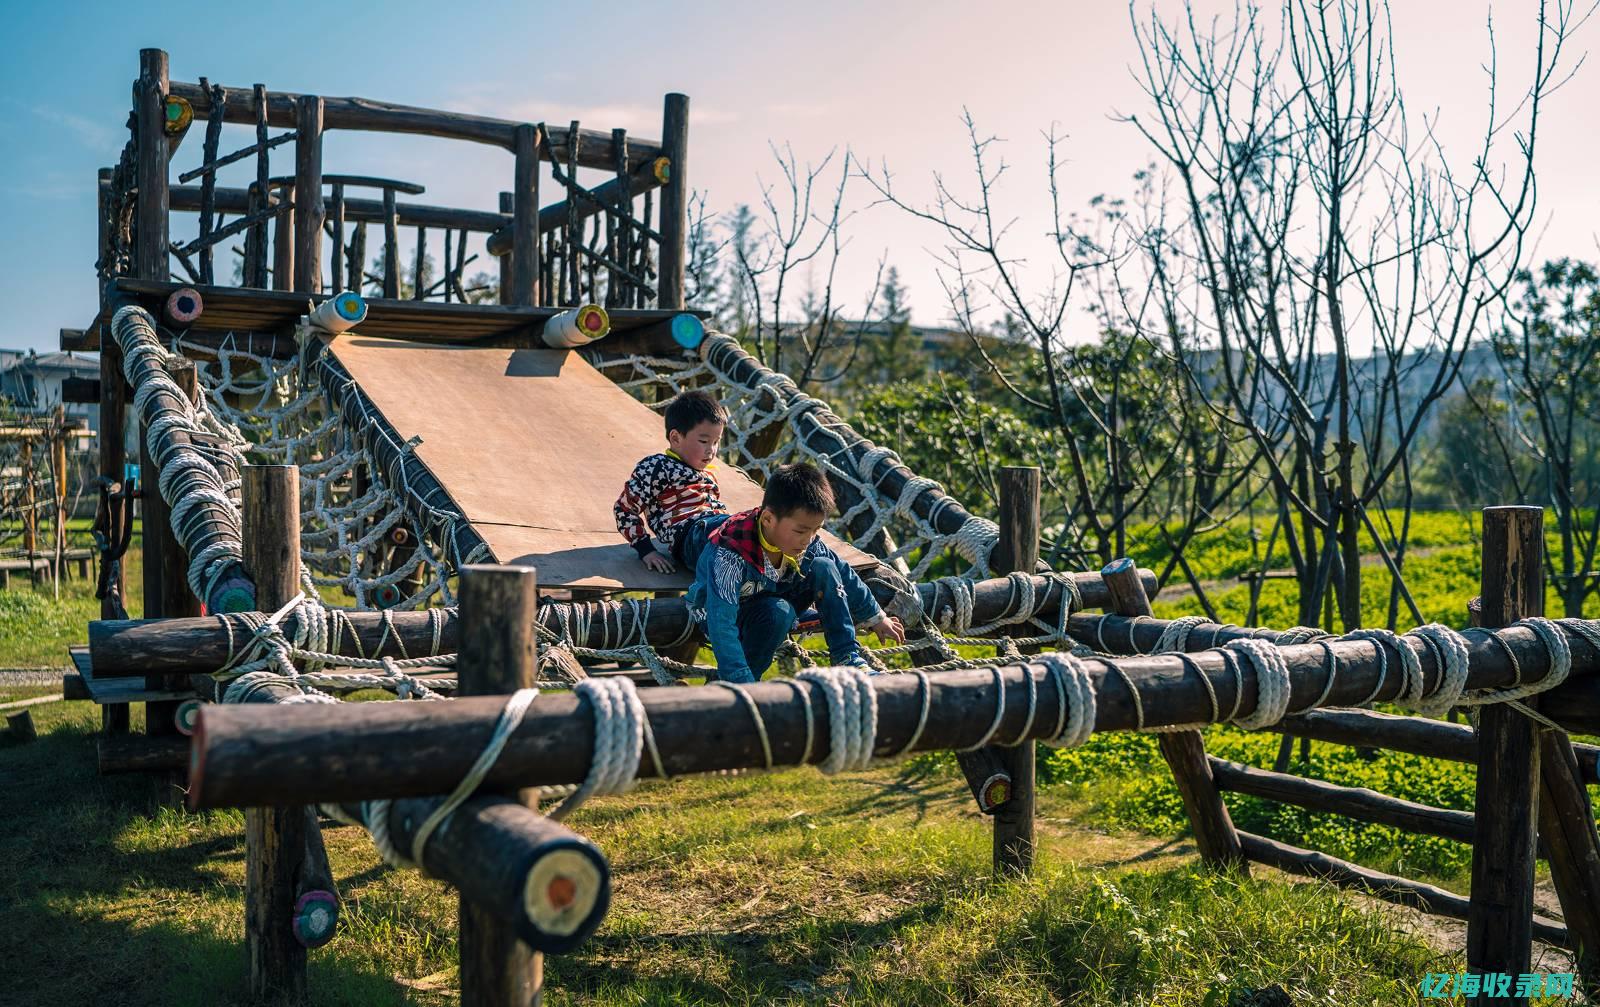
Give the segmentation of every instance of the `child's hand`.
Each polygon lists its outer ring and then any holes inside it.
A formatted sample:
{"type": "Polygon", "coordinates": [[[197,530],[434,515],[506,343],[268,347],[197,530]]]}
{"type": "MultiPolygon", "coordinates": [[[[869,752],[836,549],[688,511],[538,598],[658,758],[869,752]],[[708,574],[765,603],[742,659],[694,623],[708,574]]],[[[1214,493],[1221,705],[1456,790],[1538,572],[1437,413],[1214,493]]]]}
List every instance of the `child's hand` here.
{"type": "Polygon", "coordinates": [[[867,628],[877,635],[880,641],[887,641],[892,640],[897,644],[905,644],[905,633],[902,623],[896,618],[886,613],[876,622],[867,628]]]}
{"type": "Polygon", "coordinates": [[[664,574],[670,574],[675,572],[675,568],[669,558],[658,552],[651,552],[643,557],[643,564],[652,571],[664,574]]]}

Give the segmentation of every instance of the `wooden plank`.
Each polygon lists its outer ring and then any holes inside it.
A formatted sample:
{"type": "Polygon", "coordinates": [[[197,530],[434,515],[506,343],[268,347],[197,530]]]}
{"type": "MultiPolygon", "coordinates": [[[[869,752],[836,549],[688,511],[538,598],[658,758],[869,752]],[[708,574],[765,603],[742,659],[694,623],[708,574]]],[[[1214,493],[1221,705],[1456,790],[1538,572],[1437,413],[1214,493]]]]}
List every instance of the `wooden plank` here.
{"type": "MultiPolygon", "coordinates": [[[[494,145],[510,149],[518,122],[484,116],[422,108],[356,97],[324,97],[326,128],[419,134],[494,145]]],[[[580,166],[609,171],[612,167],[610,133],[597,130],[582,130],[580,166]]],[[[265,93],[266,121],[271,126],[294,127],[295,110],[301,94],[274,91],[265,93]]],[[[224,118],[226,122],[251,123],[256,122],[256,101],[250,91],[238,88],[224,88],[226,99],[224,118]]],[[[172,82],[171,92],[189,101],[197,118],[207,118],[211,108],[209,96],[196,83],[172,82]]],[[[662,150],[658,141],[630,139],[630,164],[635,167],[653,162],[662,150]]],[[[554,156],[565,161],[571,139],[565,127],[550,128],[550,145],[554,156]]]]}
{"type": "MultiPolygon", "coordinates": [[[[1480,743],[1475,805],[1477,810],[1466,953],[1470,971],[1522,974],[1530,970],[1537,812],[1540,771],[1540,743],[1535,722],[1505,704],[1481,707],[1478,724],[1480,743]]],[[[1543,615],[1544,591],[1542,509],[1537,507],[1487,507],[1483,512],[1482,567],[1482,624],[1487,628],[1501,628],[1525,617],[1543,615]]]]}
{"type": "MultiPolygon", "coordinates": [[[[536,679],[537,572],[529,566],[467,566],[460,572],[460,606],[464,632],[457,667],[460,694],[470,696],[498,696],[533,687],[536,679]]],[[[459,903],[459,931],[461,998],[462,1007],[503,1007],[541,1002],[543,982],[543,955],[522,942],[511,924],[463,896],[459,903]]],[[[537,790],[502,789],[500,793],[532,809],[537,807],[537,790]]]]}
{"type": "MultiPolygon", "coordinates": [[[[616,530],[612,506],[638,460],[665,448],[660,416],[624,392],[575,353],[555,350],[509,350],[427,346],[344,335],[330,342],[331,350],[402,440],[423,435],[415,455],[441,484],[499,562],[538,566],[545,586],[646,590],[684,590],[691,579],[686,572],[666,575],[647,570],[616,530]]],[[[762,489],[736,468],[721,466],[713,470],[730,511],[759,506],[762,489]]],[[[825,533],[825,540],[854,567],[871,570],[877,561],[825,533]]]]}

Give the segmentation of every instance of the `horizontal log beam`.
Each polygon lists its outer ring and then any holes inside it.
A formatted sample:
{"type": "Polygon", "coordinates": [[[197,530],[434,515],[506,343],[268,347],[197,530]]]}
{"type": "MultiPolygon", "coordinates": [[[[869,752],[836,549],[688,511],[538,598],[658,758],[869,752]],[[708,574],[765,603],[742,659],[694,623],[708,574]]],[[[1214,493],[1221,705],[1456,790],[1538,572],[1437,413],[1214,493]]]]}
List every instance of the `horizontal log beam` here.
{"type": "MultiPolygon", "coordinates": [[[[566,827],[507,797],[480,794],[466,800],[435,830],[422,849],[422,866],[428,874],[455,886],[467,901],[513,926],[520,938],[536,951],[569,952],[597,929],[609,906],[611,888],[609,862],[594,843],[566,827]]],[[[444,802],[439,796],[393,801],[387,813],[388,834],[396,849],[409,859],[418,827],[444,802]]],[[[365,807],[349,802],[340,807],[346,817],[365,821],[365,807]]]]}
{"type": "MultiPolygon", "coordinates": [[[[495,232],[511,218],[496,212],[396,202],[398,225],[463,229],[478,232],[495,232]]],[[[382,200],[356,198],[346,195],[344,204],[346,222],[382,223],[384,219],[384,205],[382,200]]],[[[216,211],[224,213],[249,213],[249,195],[246,189],[218,187],[215,191],[216,211]]],[[[201,189],[197,186],[174,186],[170,191],[170,206],[173,211],[198,212],[201,208],[201,189]]]]}
{"type": "MultiPolygon", "coordinates": [[[[521,122],[398,104],[357,97],[324,97],[324,128],[414,134],[487,144],[511,149],[513,131],[521,122]]],[[[583,128],[579,133],[579,166],[614,172],[616,163],[611,132],[583,128]]],[[[252,90],[240,88],[225,88],[224,122],[254,125],[258,119],[252,90]]],[[[265,93],[268,126],[295,127],[299,94],[271,91],[265,93]]],[[[196,119],[208,119],[211,111],[210,94],[195,83],[173,81],[169,92],[190,102],[196,119]]],[[[630,170],[654,161],[661,153],[660,142],[629,137],[627,145],[630,170]]],[[[571,141],[569,127],[548,125],[550,153],[566,165],[571,141]]]]}
{"type": "MultiPolygon", "coordinates": [[[[1415,716],[1399,716],[1364,710],[1320,710],[1287,719],[1270,729],[1298,737],[1355,747],[1374,747],[1463,763],[1477,764],[1477,735],[1471,727],[1415,716]]],[[[1573,744],[1582,779],[1589,784],[1600,784],[1600,745],[1573,744]]]]}
{"type": "MultiPolygon", "coordinates": [[[[458,783],[488,738],[504,704],[501,697],[470,697],[444,704],[380,703],[262,709],[222,706],[203,709],[193,751],[190,799],[198,807],[417,796],[448,791],[458,783]]],[[[646,690],[640,694],[668,775],[762,767],[766,737],[776,766],[823,761],[830,745],[826,705],[815,686],[765,682],[743,688],[766,729],[763,736],[741,698],[718,686],[646,690]],[[815,742],[807,753],[808,723],[815,722],[815,742]]],[[[897,754],[913,737],[926,702],[926,718],[913,750],[963,749],[992,736],[1009,742],[1048,736],[1064,714],[1064,698],[1040,667],[1015,663],[1001,668],[1002,687],[989,669],[968,669],[923,676],[892,674],[873,679],[879,708],[874,754],[897,754]]],[[[1212,694],[1223,711],[1253,712],[1257,702],[1257,677],[1246,661],[1225,663],[1221,653],[1211,651],[1182,660],[1171,655],[1083,661],[1097,696],[1095,730],[1126,730],[1149,727],[1212,721],[1212,694]]],[[[483,785],[502,788],[580,783],[588,771],[594,739],[593,721],[573,694],[550,693],[536,699],[483,785]]],[[[1290,676],[1290,709],[1305,707],[1326,693],[1330,707],[1393,699],[1404,686],[1402,675],[1382,674],[1376,654],[1368,641],[1334,642],[1341,673],[1327,689],[1321,646],[1297,645],[1280,649],[1290,676]]],[[[1505,650],[1482,639],[1473,650],[1468,688],[1503,687],[1514,679],[1505,650]]],[[[1572,646],[1578,668],[1593,669],[1600,658],[1581,642],[1572,646]]],[[[1524,682],[1537,682],[1549,668],[1530,659],[1521,663],[1524,682]]],[[[1504,638],[1515,648],[1531,630],[1508,630],[1504,638]]],[[[654,766],[646,759],[639,774],[654,775],[654,766]]]]}
{"type": "Polygon", "coordinates": [[[190,756],[190,739],[179,735],[155,737],[129,734],[100,737],[97,743],[97,762],[99,775],[177,771],[187,768],[190,756]]]}
{"type": "MultiPolygon", "coordinates": [[[[1587,642],[1569,632],[1575,658],[1581,655],[1570,680],[1540,697],[1548,717],[1573,733],[1600,734],[1600,676],[1581,673],[1588,670],[1600,670],[1591,662],[1595,651],[1587,642]]],[[[1148,654],[1156,647],[1170,620],[1125,618],[1117,616],[1074,618],[1069,621],[1068,632],[1073,638],[1102,652],[1114,654],[1148,654]]],[[[1285,635],[1276,630],[1231,626],[1196,627],[1186,638],[1186,650],[1193,654],[1237,639],[1254,638],[1276,643],[1285,635]]],[[[1549,655],[1532,630],[1520,628],[1500,631],[1525,669],[1532,661],[1541,679],[1549,668],[1549,655]]],[[[1436,674],[1431,651],[1411,637],[1411,648],[1420,654],[1431,691],[1436,674]]],[[[1469,638],[1475,662],[1486,647],[1495,647],[1482,636],[1469,638]]],[[[1510,664],[1503,655],[1490,660],[1510,664]]]]}
{"type": "MultiPolygon", "coordinates": [[[[1245,854],[1250,860],[1294,874],[1318,878],[1392,902],[1420,909],[1430,913],[1460,920],[1466,920],[1469,903],[1466,898],[1435,886],[1369,869],[1319,852],[1306,850],[1246,832],[1239,832],[1245,854]]],[[[1549,944],[1565,948],[1568,938],[1567,929],[1560,924],[1543,917],[1535,916],[1533,922],[1534,937],[1549,944]]]]}
{"type": "MultiPolygon", "coordinates": [[[[97,679],[163,673],[207,673],[220,668],[230,659],[228,630],[215,618],[146,620],[102,620],[89,623],[90,664],[97,679]]],[[[391,612],[392,632],[386,629],[380,612],[346,612],[367,657],[426,654],[433,640],[429,612],[391,612]],[[381,655],[373,651],[387,633],[389,639],[381,655]]],[[[682,598],[657,599],[649,608],[645,629],[646,639],[658,643],[672,642],[681,636],[689,619],[686,603],[682,598]]],[[[1002,577],[975,584],[974,619],[988,620],[1005,611],[1010,601],[1011,584],[1002,577]]],[[[1076,574],[1076,582],[1085,606],[1098,607],[1109,603],[1109,596],[1099,573],[1076,574]]],[[[460,629],[455,608],[443,610],[440,644],[443,653],[454,653],[459,649],[460,629]]],[[[1062,591],[1058,583],[1036,576],[1034,589],[1042,600],[1044,618],[1054,618],[1062,591]]],[[[604,620],[592,619],[587,646],[599,647],[606,643],[604,620]]],[[[555,627],[560,603],[541,607],[541,621],[555,627]]],[[[926,606],[933,604],[935,584],[917,585],[926,606]]],[[[1147,590],[1154,591],[1154,573],[1140,571],[1147,590]]],[[[623,636],[632,636],[632,627],[624,625],[623,636]]]]}
{"type": "Polygon", "coordinates": [[[1470,812],[1436,807],[1389,796],[1370,789],[1340,786],[1320,780],[1263,770],[1240,763],[1209,757],[1213,776],[1219,788],[1231,792],[1297,806],[1308,810],[1336,814],[1361,821],[1394,827],[1408,832],[1437,836],[1469,844],[1473,841],[1474,815],[1470,812]]]}
{"type": "MultiPolygon", "coordinates": [[[[542,234],[568,225],[571,220],[583,221],[624,200],[621,179],[613,179],[590,190],[593,198],[579,196],[540,208],[538,216],[538,229],[542,234]]],[[[629,175],[626,200],[630,201],[636,197],[661,186],[650,167],[647,165],[629,175]]],[[[514,242],[511,223],[509,219],[489,236],[486,246],[488,251],[493,256],[510,255],[514,242]]]]}

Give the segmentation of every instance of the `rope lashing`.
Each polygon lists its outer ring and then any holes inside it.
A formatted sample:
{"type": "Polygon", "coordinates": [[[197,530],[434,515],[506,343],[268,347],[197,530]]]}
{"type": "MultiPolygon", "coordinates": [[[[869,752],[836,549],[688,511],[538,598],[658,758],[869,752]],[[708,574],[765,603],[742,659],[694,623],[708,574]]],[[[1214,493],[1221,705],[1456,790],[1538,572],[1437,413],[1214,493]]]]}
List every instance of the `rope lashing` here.
{"type": "Polygon", "coordinates": [[[863,669],[853,667],[809,668],[796,676],[797,681],[813,683],[822,691],[829,711],[830,743],[829,754],[819,768],[826,774],[867,768],[871,761],[877,727],[877,697],[871,678],[863,669]]]}
{"type": "Polygon", "coordinates": [[[366,826],[383,860],[395,867],[414,866],[422,870],[423,856],[428,840],[440,825],[469,797],[476,791],[493,766],[539,692],[537,688],[519,689],[508,697],[484,749],[450,795],[427,816],[414,832],[408,855],[402,855],[395,846],[389,834],[389,813],[392,802],[387,800],[366,802],[363,807],[366,826]]]}
{"type": "Polygon", "coordinates": [[[1439,659],[1440,677],[1438,685],[1430,696],[1420,697],[1411,705],[1421,714],[1431,717],[1443,717],[1460,701],[1467,682],[1469,667],[1469,647],[1464,635],[1449,627],[1438,623],[1430,623],[1412,630],[1406,635],[1418,637],[1432,644],[1439,659]]]}
{"type": "MultiPolygon", "coordinates": [[[[590,678],[578,683],[573,690],[576,695],[589,701],[594,719],[595,745],[588,773],[579,788],[552,811],[548,817],[559,822],[592,796],[624,792],[633,786],[645,745],[648,720],[631,678],[618,677],[590,678]]],[[[652,737],[649,747],[660,775],[665,775],[652,737]]]]}
{"type": "MultiPolygon", "coordinates": [[[[1549,657],[1549,668],[1543,679],[1530,683],[1523,683],[1520,666],[1513,658],[1516,685],[1508,689],[1474,691],[1461,697],[1458,705],[1483,705],[1507,702],[1526,715],[1553,728],[1559,728],[1554,722],[1518,700],[1558,687],[1568,678],[1572,664],[1571,646],[1562,630],[1563,625],[1572,626],[1578,620],[1566,620],[1562,623],[1543,617],[1533,617],[1518,621],[1512,626],[1530,628],[1545,646],[1549,657]]],[[[1510,647],[1498,633],[1491,631],[1486,631],[1510,655],[1510,647]]],[[[1577,629],[1587,642],[1594,643],[1596,639],[1581,629],[1577,629]]]]}
{"type": "Polygon", "coordinates": [[[1042,739],[1044,743],[1053,747],[1075,747],[1082,744],[1093,732],[1096,715],[1096,696],[1088,671],[1083,662],[1073,655],[1059,652],[1039,655],[1035,663],[1043,668],[1052,678],[1061,700],[1057,723],[1051,737],[1042,739]]]}
{"type": "Polygon", "coordinates": [[[1376,699],[1386,677],[1388,660],[1385,645],[1394,649],[1399,654],[1404,679],[1400,691],[1393,700],[1396,704],[1416,708],[1418,703],[1423,702],[1424,680],[1420,659],[1412,648],[1405,643],[1399,635],[1390,630],[1381,628],[1359,628],[1346,635],[1348,639],[1372,641],[1377,651],[1380,667],[1379,685],[1362,705],[1367,705],[1376,699]]]}
{"type": "Polygon", "coordinates": [[[1261,640],[1241,639],[1228,642],[1223,649],[1234,651],[1249,660],[1255,672],[1257,687],[1257,700],[1255,709],[1244,718],[1233,717],[1233,723],[1246,730],[1256,730],[1278,723],[1286,713],[1290,699],[1291,681],[1288,666],[1278,648],[1261,640]]]}
{"type": "Polygon", "coordinates": [[[1206,616],[1190,615],[1171,620],[1163,629],[1161,635],[1149,653],[1156,654],[1183,652],[1187,650],[1187,641],[1194,628],[1212,622],[1206,616]]]}

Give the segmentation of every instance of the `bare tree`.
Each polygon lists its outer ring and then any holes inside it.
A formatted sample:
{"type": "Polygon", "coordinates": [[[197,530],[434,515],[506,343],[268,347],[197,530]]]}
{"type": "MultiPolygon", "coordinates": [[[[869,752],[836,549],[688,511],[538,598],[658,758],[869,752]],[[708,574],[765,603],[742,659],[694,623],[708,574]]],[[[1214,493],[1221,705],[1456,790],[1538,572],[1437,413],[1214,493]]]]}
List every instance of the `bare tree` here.
{"type": "Polygon", "coordinates": [[[1396,81],[1387,5],[1371,0],[1283,0],[1276,31],[1254,4],[1239,7],[1231,24],[1199,25],[1191,8],[1171,22],[1130,8],[1141,57],[1137,70],[1150,110],[1124,117],[1152,146],[1175,191],[1159,244],[1146,242],[1149,283],[1171,289],[1175,318],[1145,337],[1180,362],[1217,421],[1242,434],[1278,509],[1283,541],[1301,583],[1301,622],[1315,623],[1330,592],[1345,629],[1361,625],[1361,542],[1365,535],[1393,574],[1393,597],[1422,619],[1402,582],[1412,483],[1409,455],[1431,405],[1453,385],[1469,341],[1516,274],[1534,207],[1534,149],[1543,101],[1562,81],[1556,73],[1563,44],[1577,24],[1570,0],[1540,4],[1533,76],[1508,114],[1501,108],[1494,59],[1488,63],[1488,121],[1469,170],[1453,172],[1429,128],[1414,130],[1396,81]]]}

